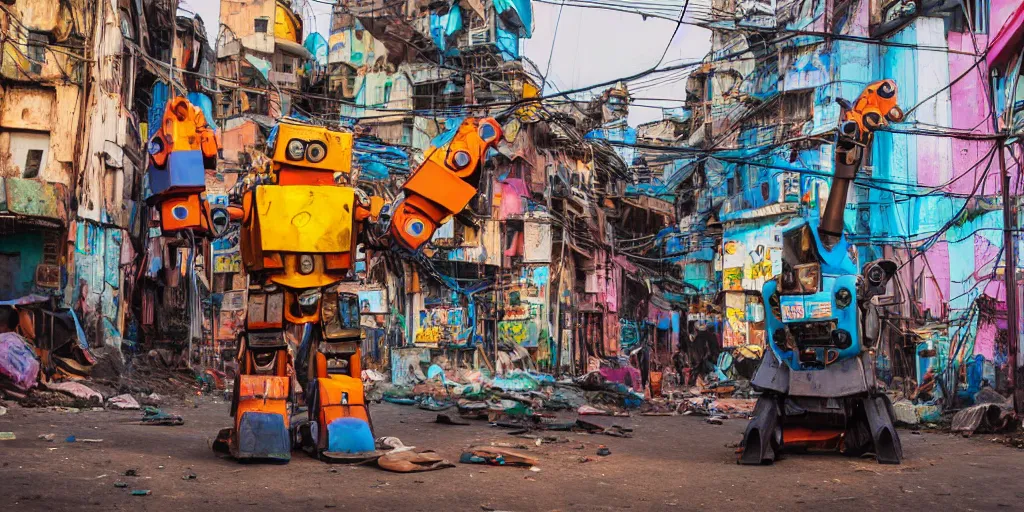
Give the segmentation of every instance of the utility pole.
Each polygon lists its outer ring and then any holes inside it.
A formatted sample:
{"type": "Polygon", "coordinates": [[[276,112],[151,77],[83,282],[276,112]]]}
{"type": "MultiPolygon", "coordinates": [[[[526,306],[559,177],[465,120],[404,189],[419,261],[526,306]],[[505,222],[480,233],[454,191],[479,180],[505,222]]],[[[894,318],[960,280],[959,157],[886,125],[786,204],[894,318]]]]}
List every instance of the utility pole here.
{"type": "Polygon", "coordinates": [[[1006,137],[999,140],[999,161],[1002,183],[1004,250],[1006,255],[1004,276],[1006,293],[1009,372],[1009,381],[1013,394],[1014,411],[1019,415],[1024,401],[1024,395],[1018,374],[1019,331],[1020,323],[1017,301],[1016,264],[1016,248],[1014,244],[1014,235],[1016,222],[1015,209],[1011,206],[1010,179],[1005,160],[1006,137]]]}

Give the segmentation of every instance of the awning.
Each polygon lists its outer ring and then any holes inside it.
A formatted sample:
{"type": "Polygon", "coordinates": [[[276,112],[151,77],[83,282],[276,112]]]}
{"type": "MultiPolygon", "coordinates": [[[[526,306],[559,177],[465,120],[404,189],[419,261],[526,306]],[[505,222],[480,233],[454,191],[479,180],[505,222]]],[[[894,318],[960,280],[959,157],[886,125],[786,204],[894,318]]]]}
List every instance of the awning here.
{"type": "Polygon", "coordinates": [[[302,45],[292,41],[278,39],[275,42],[275,47],[285,52],[304,59],[309,60],[313,59],[312,53],[302,45]]]}
{"type": "Polygon", "coordinates": [[[261,73],[265,79],[268,79],[269,73],[272,67],[270,62],[264,59],[252,55],[246,54],[245,58],[249,63],[251,65],[261,73]]]}

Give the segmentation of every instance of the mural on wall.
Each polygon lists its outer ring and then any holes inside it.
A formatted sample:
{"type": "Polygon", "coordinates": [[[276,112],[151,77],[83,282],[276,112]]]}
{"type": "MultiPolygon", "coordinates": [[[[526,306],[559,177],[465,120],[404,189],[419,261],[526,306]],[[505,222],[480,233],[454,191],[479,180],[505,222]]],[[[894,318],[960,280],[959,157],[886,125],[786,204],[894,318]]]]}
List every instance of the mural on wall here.
{"type": "Polygon", "coordinates": [[[723,334],[723,347],[733,347],[745,345],[748,333],[746,318],[746,298],[744,294],[740,293],[725,293],[725,326],[723,334]]]}

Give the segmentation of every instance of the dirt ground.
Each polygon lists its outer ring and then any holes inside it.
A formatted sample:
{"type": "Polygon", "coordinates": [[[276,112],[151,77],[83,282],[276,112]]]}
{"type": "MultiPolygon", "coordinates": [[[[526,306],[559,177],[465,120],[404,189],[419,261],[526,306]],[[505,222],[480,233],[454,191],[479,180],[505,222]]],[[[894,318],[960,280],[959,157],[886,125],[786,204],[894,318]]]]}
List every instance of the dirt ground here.
{"type": "Polygon", "coordinates": [[[538,446],[479,421],[467,427],[433,424],[436,413],[386,403],[373,407],[376,435],[397,436],[407,445],[434,450],[455,463],[464,447],[492,442],[521,443],[540,461],[539,472],[521,468],[469,465],[419,474],[394,474],[369,466],[328,465],[296,452],[288,465],[241,464],[215,455],[209,446],[218,429],[230,423],[225,401],[205,398],[199,404],[164,408],[185,417],[184,426],[144,426],[137,423],[139,412],[88,411],[73,413],[13,406],[0,419],[0,431],[13,431],[17,439],[0,442],[0,499],[4,510],[152,510],[230,511],[235,510],[400,510],[407,511],[694,510],[810,509],[821,510],[958,510],[1021,509],[1024,491],[1020,481],[1024,452],[991,442],[986,436],[968,439],[942,434],[901,432],[907,461],[901,466],[881,466],[870,460],[828,455],[793,455],[769,467],[736,466],[734,450],[747,421],[730,419],[718,427],[693,416],[614,418],[614,423],[635,428],[635,437],[626,439],[597,435],[561,433],[570,442],[538,446]],[[604,444],[613,452],[608,457],[595,456],[598,444],[604,444]],[[101,443],[65,442],[70,434],[80,439],[102,439],[101,443]],[[151,490],[149,496],[131,496],[130,490],[151,490]],[[37,437],[55,433],[52,443],[37,437]],[[123,476],[128,469],[136,469],[139,476],[123,476]],[[129,484],[127,488],[116,488],[115,481],[129,484]]]}

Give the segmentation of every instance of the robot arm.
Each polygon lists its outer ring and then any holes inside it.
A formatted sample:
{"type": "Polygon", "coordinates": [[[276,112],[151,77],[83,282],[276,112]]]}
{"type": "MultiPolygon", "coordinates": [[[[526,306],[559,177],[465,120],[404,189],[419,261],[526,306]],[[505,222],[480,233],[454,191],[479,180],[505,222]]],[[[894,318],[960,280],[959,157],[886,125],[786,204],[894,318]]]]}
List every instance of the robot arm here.
{"type": "Polygon", "coordinates": [[[881,80],[868,85],[852,105],[844,100],[837,100],[843,108],[837,140],[833,182],[819,229],[823,242],[836,241],[843,235],[843,213],[845,209],[850,185],[864,162],[866,155],[870,155],[870,146],[874,132],[889,122],[899,122],[905,117],[897,102],[897,86],[894,80],[881,80]]]}
{"type": "Polygon", "coordinates": [[[403,187],[404,196],[395,206],[389,232],[398,244],[412,251],[418,250],[431,238],[436,229],[450,217],[461,212],[478,192],[479,169],[486,156],[487,151],[497,145],[502,135],[502,129],[494,118],[466,118],[448,143],[427,149],[427,158],[412,175],[403,187]]]}

